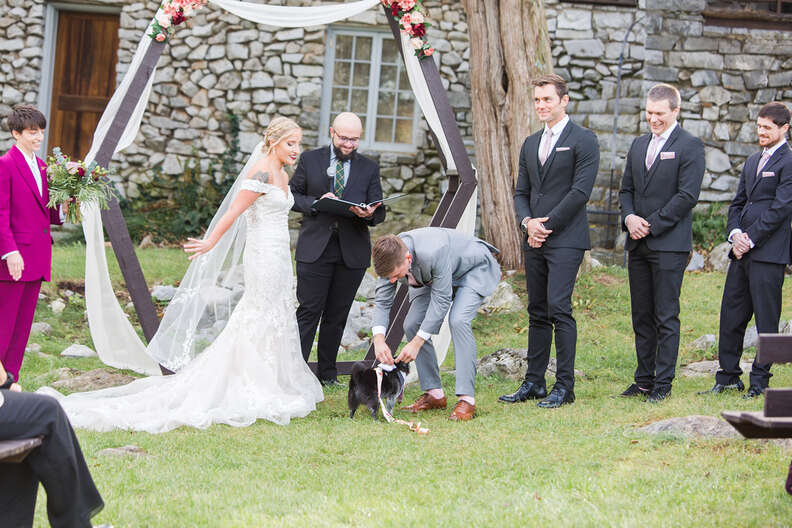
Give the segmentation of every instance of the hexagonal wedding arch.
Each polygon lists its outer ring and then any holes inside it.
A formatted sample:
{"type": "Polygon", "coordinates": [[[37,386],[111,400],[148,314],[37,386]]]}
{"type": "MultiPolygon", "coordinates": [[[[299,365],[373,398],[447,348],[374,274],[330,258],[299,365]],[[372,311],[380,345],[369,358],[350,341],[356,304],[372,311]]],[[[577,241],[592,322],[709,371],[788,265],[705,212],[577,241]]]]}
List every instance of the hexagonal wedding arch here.
{"type": "MultiPolygon", "coordinates": [[[[449,181],[448,186],[431,220],[430,226],[458,228],[464,214],[466,229],[473,231],[469,218],[475,213],[476,178],[434,60],[419,60],[413,48],[422,40],[426,46],[426,38],[412,41],[403,29],[403,20],[396,20],[394,4],[412,9],[415,3],[410,0],[364,0],[310,7],[274,6],[234,0],[208,0],[213,4],[241,18],[276,27],[303,27],[327,24],[353,16],[381,4],[402,56],[414,94],[426,119],[449,181]]],[[[110,282],[105,253],[103,227],[107,232],[146,339],[149,343],[160,325],[155,308],[117,200],[112,200],[109,209],[100,212],[94,207],[83,205],[83,227],[86,239],[86,303],[91,334],[99,357],[105,364],[151,374],[168,371],[146,354],[145,346],[125,316],[115,296],[110,282]]],[[[99,122],[86,161],[94,160],[107,168],[114,154],[126,148],[135,139],[147,103],[157,62],[167,43],[166,34],[170,15],[160,8],[141,41],[128,71],[116,90],[99,122]]],[[[409,307],[406,287],[400,287],[393,305],[386,340],[395,351],[403,335],[402,323],[409,307]]],[[[338,362],[339,374],[349,374],[352,362],[338,362]]],[[[189,0],[166,0],[162,6],[189,4],[189,0]]],[[[369,347],[365,360],[374,360],[373,347],[369,347]]]]}

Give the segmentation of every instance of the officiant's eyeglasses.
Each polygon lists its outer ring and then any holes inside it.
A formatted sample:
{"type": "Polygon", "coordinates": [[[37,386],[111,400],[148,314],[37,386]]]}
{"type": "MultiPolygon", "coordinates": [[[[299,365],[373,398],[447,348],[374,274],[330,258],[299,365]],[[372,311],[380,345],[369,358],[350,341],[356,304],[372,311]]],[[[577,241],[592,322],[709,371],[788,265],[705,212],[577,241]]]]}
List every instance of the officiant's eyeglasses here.
{"type": "Polygon", "coordinates": [[[335,134],[339,142],[349,144],[358,144],[362,138],[358,137],[350,137],[342,136],[335,134]]]}

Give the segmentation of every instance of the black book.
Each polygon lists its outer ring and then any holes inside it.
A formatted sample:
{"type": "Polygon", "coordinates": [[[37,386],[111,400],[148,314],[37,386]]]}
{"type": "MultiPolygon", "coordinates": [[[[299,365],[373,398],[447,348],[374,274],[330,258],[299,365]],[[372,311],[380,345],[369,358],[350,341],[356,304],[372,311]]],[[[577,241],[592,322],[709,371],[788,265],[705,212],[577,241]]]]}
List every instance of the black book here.
{"type": "Polygon", "coordinates": [[[373,206],[379,203],[387,203],[406,196],[406,194],[401,194],[368,203],[356,203],[341,199],[327,197],[319,199],[313,206],[317,211],[342,216],[347,216],[351,217],[356,215],[349,210],[350,207],[355,206],[362,208],[373,206]]]}

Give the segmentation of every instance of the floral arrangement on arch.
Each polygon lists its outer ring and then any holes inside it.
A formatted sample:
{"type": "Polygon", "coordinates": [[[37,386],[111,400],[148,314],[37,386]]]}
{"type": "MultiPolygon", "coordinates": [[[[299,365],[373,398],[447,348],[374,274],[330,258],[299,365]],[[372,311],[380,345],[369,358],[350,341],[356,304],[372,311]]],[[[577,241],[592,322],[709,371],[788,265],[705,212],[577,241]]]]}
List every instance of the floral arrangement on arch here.
{"type": "Polygon", "coordinates": [[[431,25],[426,21],[421,3],[417,0],[381,0],[384,5],[389,8],[392,16],[398,23],[402,32],[410,36],[410,42],[415,50],[415,54],[419,59],[430,56],[434,53],[434,49],[429,43],[426,37],[426,28],[431,25]]]}
{"type": "Polygon", "coordinates": [[[179,25],[184,22],[198,10],[206,4],[208,0],[164,0],[160,8],[155,17],[151,32],[149,36],[159,42],[165,41],[168,36],[174,32],[174,27],[179,25]]]}

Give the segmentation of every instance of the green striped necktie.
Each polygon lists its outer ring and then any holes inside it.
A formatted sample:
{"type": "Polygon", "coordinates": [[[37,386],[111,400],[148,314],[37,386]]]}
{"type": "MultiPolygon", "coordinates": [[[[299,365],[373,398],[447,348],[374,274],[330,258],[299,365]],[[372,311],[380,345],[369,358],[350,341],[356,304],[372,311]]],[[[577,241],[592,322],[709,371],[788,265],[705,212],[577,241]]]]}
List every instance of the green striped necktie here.
{"type": "Polygon", "coordinates": [[[343,195],[344,189],[344,178],[345,174],[343,161],[337,159],[336,167],[334,183],[334,194],[339,198],[343,195]]]}

